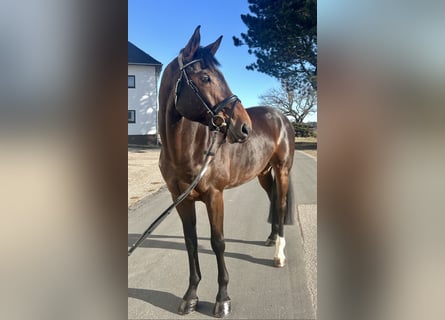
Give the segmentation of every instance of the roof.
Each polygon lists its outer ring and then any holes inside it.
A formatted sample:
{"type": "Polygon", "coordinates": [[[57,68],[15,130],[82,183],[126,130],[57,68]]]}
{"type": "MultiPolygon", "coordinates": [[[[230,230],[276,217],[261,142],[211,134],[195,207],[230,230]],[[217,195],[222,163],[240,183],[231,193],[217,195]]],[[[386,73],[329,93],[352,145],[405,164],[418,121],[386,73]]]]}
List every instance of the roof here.
{"type": "Polygon", "coordinates": [[[162,66],[162,63],[158,61],[133,44],[129,41],[128,42],[128,64],[136,64],[147,65],[162,66]]]}

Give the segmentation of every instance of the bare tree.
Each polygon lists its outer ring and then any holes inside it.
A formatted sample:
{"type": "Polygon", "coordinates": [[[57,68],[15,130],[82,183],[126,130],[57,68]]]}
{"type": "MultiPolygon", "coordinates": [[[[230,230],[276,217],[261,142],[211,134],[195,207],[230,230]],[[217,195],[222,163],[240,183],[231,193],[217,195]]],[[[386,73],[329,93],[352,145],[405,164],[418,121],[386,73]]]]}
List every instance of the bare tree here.
{"type": "Polygon", "coordinates": [[[260,100],[262,104],[274,107],[279,109],[287,116],[293,118],[296,123],[302,123],[304,119],[307,115],[315,112],[317,104],[317,93],[310,84],[302,82],[295,90],[285,82],[283,82],[281,87],[269,89],[266,93],[259,96],[260,100]]]}

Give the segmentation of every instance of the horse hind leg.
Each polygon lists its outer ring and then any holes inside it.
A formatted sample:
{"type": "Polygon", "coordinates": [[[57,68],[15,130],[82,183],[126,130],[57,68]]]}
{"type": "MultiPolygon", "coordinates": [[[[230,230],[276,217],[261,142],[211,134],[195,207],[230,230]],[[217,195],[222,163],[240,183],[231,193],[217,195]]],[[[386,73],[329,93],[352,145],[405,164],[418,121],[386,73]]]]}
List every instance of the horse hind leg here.
{"type": "Polygon", "coordinates": [[[189,281],[189,286],[178,308],[178,313],[182,315],[191,313],[195,311],[198,303],[197,288],[201,279],[201,275],[198,257],[197,232],[196,231],[196,214],[194,201],[185,200],[180,204],[178,205],[177,210],[182,220],[184,236],[189,262],[189,268],[190,272],[189,281]]]}
{"type": "Polygon", "coordinates": [[[276,187],[273,175],[272,174],[272,168],[269,164],[258,177],[259,182],[261,186],[266,192],[268,196],[270,201],[270,205],[268,221],[272,225],[272,229],[271,233],[267,239],[265,243],[266,246],[271,246],[275,245],[277,237],[278,231],[278,221],[275,208],[276,196],[276,187]]]}
{"type": "Polygon", "coordinates": [[[270,201],[272,198],[272,191],[273,183],[272,168],[269,163],[269,165],[258,175],[258,179],[261,186],[266,192],[270,201]]]}
{"type": "Polygon", "coordinates": [[[286,263],[286,258],[284,252],[284,250],[286,243],[284,236],[284,224],[287,217],[290,222],[292,219],[292,208],[293,204],[292,201],[293,197],[289,192],[293,189],[289,187],[290,183],[289,171],[288,168],[276,166],[274,171],[276,173],[274,182],[274,186],[276,189],[272,203],[276,202],[273,208],[271,203],[271,209],[276,209],[273,214],[272,233],[278,233],[275,244],[275,252],[273,261],[274,267],[284,267],[286,263]]]}
{"type": "Polygon", "coordinates": [[[286,262],[286,257],[284,253],[284,250],[286,243],[284,236],[278,236],[277,239],[275,246],[275,252],[273,260],[273,265],[280,268],[285,266],[286,262]]]}
{"type": "Polygon", "coordinates": [[[269,211],[268,221],[271,225],[271,232],[266,241],[265,245],[267,246],[271,246],[276,245],[276,243],[280,227],[279,226],[279,216],[278,212],[279,210],[277,202],[278,197],[277,194],[277,184],[275,179],[274,178],[273,183],[273,184],[271,188],[271,195],[269,211]]]}

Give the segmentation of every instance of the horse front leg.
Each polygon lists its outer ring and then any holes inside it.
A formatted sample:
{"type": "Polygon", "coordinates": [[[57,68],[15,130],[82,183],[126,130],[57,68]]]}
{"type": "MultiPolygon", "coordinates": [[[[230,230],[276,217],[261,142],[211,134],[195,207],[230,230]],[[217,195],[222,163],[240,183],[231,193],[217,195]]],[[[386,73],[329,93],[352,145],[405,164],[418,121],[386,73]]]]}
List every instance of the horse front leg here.
{"type": "Polygon", "coordinates": [[[216,317],[223,317],[227,315],[231,312],[231,301],[227,291],[227,287],[229,280],[229,276],[226,268],[224,256],[225,248],[225,244],[223,228],[224,218],[224,210],[223,195],[222,191],[214,190],[212,193],[211,191],[205,201],[208,213],[211,229],[211,245],[217,259],[218,275],[218,284],[219,286],[213,311],[213,315],[216,317]]]}
{"type": "Polygon", "coordinates": [[[188,255],[190,275],[189,278],[189,286],[178,309],[178,313],[182,315],[191,313],[195,311],[198,303],[197,288],[201,278],[201,274],[198,257],[198,250],[196,226],[196,214],[194,201],[185,200],[180,204],[178,205],[177,210],[182,220],[184,237],[185,242],[188,255]]]}

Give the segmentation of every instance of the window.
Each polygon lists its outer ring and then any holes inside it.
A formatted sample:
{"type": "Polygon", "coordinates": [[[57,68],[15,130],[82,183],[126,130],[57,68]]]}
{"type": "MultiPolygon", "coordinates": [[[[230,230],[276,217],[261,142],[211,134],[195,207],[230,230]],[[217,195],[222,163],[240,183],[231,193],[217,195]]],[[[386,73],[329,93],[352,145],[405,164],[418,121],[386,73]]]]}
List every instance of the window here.
{"type": "Polygon", "coordinates": [[[135,76],[133,75],[128,75],[128,88],[135,88],[135,76]]]}
{"type": "Polygon", "coordinates": [[[128,110],[128,123],[136,123],[136,115],[135,110],[128,110]]]}

